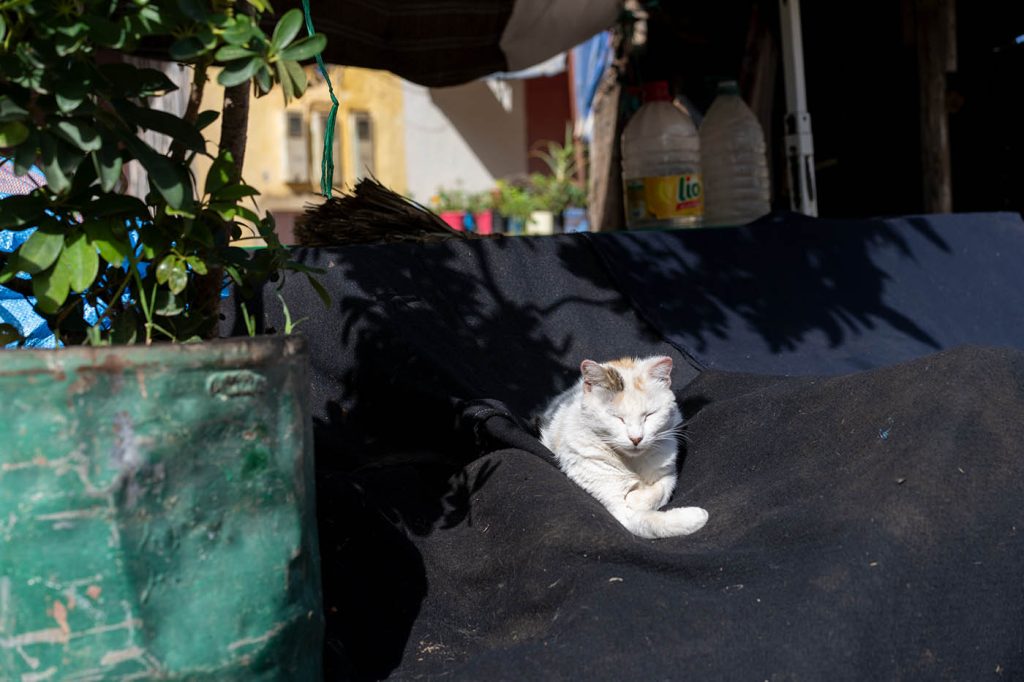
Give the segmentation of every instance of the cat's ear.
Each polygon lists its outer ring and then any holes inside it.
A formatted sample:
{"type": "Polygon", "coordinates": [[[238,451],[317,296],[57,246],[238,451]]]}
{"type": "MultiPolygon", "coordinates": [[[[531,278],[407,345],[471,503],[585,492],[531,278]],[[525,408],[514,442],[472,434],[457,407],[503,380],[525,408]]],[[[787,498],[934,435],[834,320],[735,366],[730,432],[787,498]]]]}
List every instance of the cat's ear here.
{"type": "Polygon", "coordinates": [[[654,358],[649,361],[648,370],[648,375],[652,378],[656,380],[662,381],[667,384],[671,384],[671,373],[673,366],[672,358],[667,356],[662,356],[654,358]]]}
{"type": "Polygon", "coordinates": [[[580,368],[584,383],[583,388],[584,392],[589,392],[595,386],[599,386],[614,392],[623,390],[624,386],[622,376],[613,368],[609,368],[589,359],[582,360],[580,368]]]}

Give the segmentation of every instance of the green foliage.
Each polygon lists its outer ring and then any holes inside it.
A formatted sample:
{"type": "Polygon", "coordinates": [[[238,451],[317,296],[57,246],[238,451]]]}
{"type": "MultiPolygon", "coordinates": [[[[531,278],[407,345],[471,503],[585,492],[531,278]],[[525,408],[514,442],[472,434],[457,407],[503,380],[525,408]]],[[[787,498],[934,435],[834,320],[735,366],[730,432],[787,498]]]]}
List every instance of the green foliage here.
{"type": "Polygon", "coordinates": [[[584,207],[586,203],[586,192],[572,181],[560,179],[555,176],[536,173],[529,177],[529,190],[534,197],[540,209],[559,213],[570,207],[584,207]]]}
{"type": "Polygon", "coordinates": [[[520,184],[499,180],[497,184],[497,192],[498,196],[495,205],[496,210],[503,216],[507,218],[518,219],[526,222],[534,211],[541,210],[541,206],[537,198],[528,187],[520,184]]]}
{"type": "Polygon", "coordinates": [[[527,221],[533,211],[547,210],[557,214],[571,207],[585,207],[587,199],[585,190],[577,183],[577,147],[572,135],[571,126],[567,126],[564,144],[548,141],[543,143],[541,148],[532,151],[530,155],[543,160],[550,173],[534,173],[524,180],[498,181],[492,208],[504,217],[527,221]]]}
{"type": "MultiPolygon", "coordinates": [[[[246,11],[234,0],[135,0],[126,3],[101,0],[0,0],[0,161],[10,161],[21,176],[35,163],[46,173],[47,184],[26,195],[0,199],[0,226],[15,230],[39,227],[14,254],[0,254],[0,280],[37,296],[37,310],[63,341],[101,344],[209,337],[216,328],[220,290],[229,278],[244,299],[282,271],[311,272],[291,260],[275,234],[273,220],[256,212],[252,198],[259,193],[240,178],[229,152],[210,150],[200,131],[216,119],[217,111],[194,112],[190,120],[150,108],[147,99],[176,88],[163,73],[110,59],[110,52],[131,53],[139,44],[168,45],[166,57],[194,68],[196,82],[203,82],[212,63],[224,65],[217,82],[226,86],[250,82],[258,95],[279,86],[286,100],[303,95],[307,81],[300,63],[324,49],[323,35],[300,37],[304,18],[297,8],[283,14],[268,37],[260,22],[271,9],[266,0],[248,0],[246,11]],[[146,172],[153,191],[142,200],[117,193],[124,164],[137,161],[146,172]],[[214,160],[204,188],[196,187],[189,167],[198,154],[214,160]],[[162,133],[175,140],[171,152],[161,153],[139,137],[145,130],[162,133]],[[257,235],[267,247],[253,251],[229,245],[245,233],[257,235]],[[90,330],[80,322],[84,303],[102,311],[100,323],[90,330]],[[20,271],[32,274],[31,286],[13,276],[20,271]]],[[[12,329],[0,326],[0,342],[12,337],[12,329]]]]}
{"type": "Polygon", "coordinates": [[[558,213],[570,207],[584,207],[586,203],[586,192],[574,181],[578,171],[576,158],[577,148],[573,138],[571,125],[566,125],[564,145],[551,141],[543,142],[543,149],[534,149],[530,155],[543,161],[549,170],[549,174],[531,174],[530,185],[533,193],[544,210],[548,210],[558,213]]]}
{"type": "Polygon", "coordinates": [[[439,212],[466,211],[467,207],[467,193],[461,189],[447,189],[439,188],[433,198],[432,202],[436,211],[439,212]]]}
{"type": "Polygon", "coordinates": [[[466,202],[466,211],[473,214],[477,214],[492,209],[494,205],[494,200],[491,192],[479,192],[467,195],[466,202]]]}
{"type": "Polygon", "coordinates": [[[485,192],[471,193],[461,189],[452,190],[439,188],[432,199],[432,203],[436,212],[463,211],[475,214],[492,208],[493,202],[491,192],[485,192]]]}

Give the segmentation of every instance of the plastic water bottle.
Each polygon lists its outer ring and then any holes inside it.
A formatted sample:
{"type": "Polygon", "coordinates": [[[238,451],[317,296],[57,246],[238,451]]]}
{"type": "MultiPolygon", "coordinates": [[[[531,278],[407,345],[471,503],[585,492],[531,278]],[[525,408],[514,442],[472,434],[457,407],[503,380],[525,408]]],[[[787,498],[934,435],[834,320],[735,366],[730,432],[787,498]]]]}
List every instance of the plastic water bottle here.
{"type": "Polygon", "coordinates": [[[704,210],[701,168],[700,135],[690,115],[682,106],[671,100],[667,81],[659,81],[644,85],[645,103],[633,116],[624,129],[621,140],[625,211],[627,225],[630,229],[656,227],[691,227],[700,225],[704,210]]]}
{"type": "Polygon", "coordinates": [[[704,225],[739,225],[748,223],[770,212],[770,186],[764,135],[759,121],[742,99],[736,81],[721,81],[718,87],[718,94],[705,115],[700,130],[705,200],[704,225]]]}

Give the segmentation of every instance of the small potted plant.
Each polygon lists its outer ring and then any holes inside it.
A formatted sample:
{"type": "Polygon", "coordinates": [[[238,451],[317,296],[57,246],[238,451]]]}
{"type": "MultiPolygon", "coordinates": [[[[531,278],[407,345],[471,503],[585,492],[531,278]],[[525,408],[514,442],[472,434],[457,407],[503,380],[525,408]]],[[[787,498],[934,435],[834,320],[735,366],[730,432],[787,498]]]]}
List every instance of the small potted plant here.
{"type": "Polygon", "coordinates": [[[466,217],[467,229],[482,235],[491,235],[494,231],[494,224],[492,207],[494,202],[490,191],[469,194],[466,203],[466,217]]]}
{"type": "Polygon", "coordinates": [[[461,189],[450,190],[439,188],[431,201],[435,210],[444,222],[454,229],[461,231],[467,229],[465,224],[467,204],[467,193],[461,189]]]}
{"type": "Polygon", "coordinates": [[[535,213],[538,209],[538,204],[536,198],[524,184],[502,180],[498,180],[496,189],[497,197],[495,208],[505,221],[505,232],[511,235],[531,234],[528,227],[535,213]]]}
{"type": "Polygon", "coordinates": [[[577,151],[576,143],[573,138],[571,126],[567,125],[563,145],[550,140],[544,143],[544,149],[535,149],[531,155],[542,160],[549,169],[549,174],[532,174],[531,180],[534,190],[547,210],[551,211],[555,218],[555,222],[563,232],[587,231],[586,206],[586,193],[577,177],[579,168],[576,161],[577,151]]]}
{"type": "MultiPolygon", "coordinates": [[[[304,36],[300,10],[283,14],[268,35],[261,27],[271,8],[261,0],[216,3],[143,0],[134,3],[18,2],[0,4],[0,156],[24,177],[36,164],[47,180],[28,194],[0,198],[0,226],[27,236],[13,252],[0,254],[0,284],[24,295],[55,334],[59,350],[3,350],[0,384],[8,398],[0,409],[0,464],[5,474],[0,518],[11,519],[0,555],[0,582],[9,646],[0,656],[0,667],[11,679],[248,679],[254,676],[319,680],[322,629],[306,355],[300,336],[216,341],[222,292],[229,281],[243,300],[270,279],[304,271],[279,243],[271,216],[260,214],[240,173],[249,90],[263,95],[278,87],[287,99],[301,95],[307,83],[302,61],[324,49],[323,35],[304,36]],[[122,58],[145,44],[193,70],[188,109],[181,117],[151,107],[148,99],[176,88],[161,71],[132,65],[122,58]],[[224,112],[198,110],[213,66],[228,95],[224,112]],[[142,198],[121,193],[123,170],[129,162],[144,169],[152,191],[142,198]],[[189,166],[198,154],[214,159],[204,186],[196,188],[189,166]],[[201,131],[219,116],[228,117],[219,146],[208,143],[201,131]],[[233,246],[247,225],[267,247],[251,251],[233,246]],[[143,141],[142,130],[160,132],[174,141],[165,152],[143,141]]],[[[10,323],[0,324],[0,342],[19,343],[22,330],[10,323]]]]}

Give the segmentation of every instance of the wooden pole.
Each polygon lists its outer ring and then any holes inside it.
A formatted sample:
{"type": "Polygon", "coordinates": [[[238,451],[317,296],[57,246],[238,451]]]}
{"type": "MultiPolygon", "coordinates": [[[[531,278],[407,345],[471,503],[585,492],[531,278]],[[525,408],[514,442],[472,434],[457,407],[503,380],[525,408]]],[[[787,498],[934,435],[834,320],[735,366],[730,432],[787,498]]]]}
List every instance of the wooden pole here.
{"type": "Polygon", "coordinates": [[[952,211],[952,181],[950,157],[946,78],[948,73],[956,70],[955,25],[955,0],[915,0],[915,29],[919,75],[922,178],[924,210],[928,213],[947,213],[952,211]]]}
{"type": "Polygon", "coordinates": [[[221,135],[219,145],[221,151],[230,151],[233,157],[237,175],[241,176],[246,148],[250,93],[252,86],[250,80],[235,86],[225,88],[223,104],[221,135]]]}
{"type": "MultiPolygon", "coordinates": [[[[250,79],[242,83],[234,86],[225,88],[221,119],[221,135],[219,143],[220,151],[230,151],[233,157],[237,176],[241,178],[247,141],[247,128],[249,116],[250,100],[250,93],[253,87],[250,79]]],[[[248,2],[236,3],[235,12],[251,16],[254,12],[248,2]]]]}

